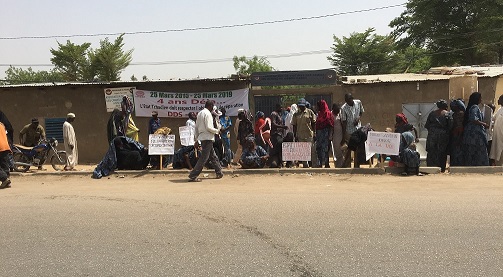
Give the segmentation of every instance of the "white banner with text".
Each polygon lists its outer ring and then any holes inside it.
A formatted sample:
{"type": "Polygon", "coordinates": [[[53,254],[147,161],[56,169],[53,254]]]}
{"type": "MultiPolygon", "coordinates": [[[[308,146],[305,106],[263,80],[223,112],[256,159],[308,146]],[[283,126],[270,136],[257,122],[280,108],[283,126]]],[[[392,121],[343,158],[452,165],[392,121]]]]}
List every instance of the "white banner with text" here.
{"type": "Polygon", "coordinates": [[[208,100],[213,100],[218,108],[222,107],[226,109],[226,115],[231,116],[237,116],[239,109],[249,110],[249,100],[248,102],[249,89],[245,89],[211,92],[180,93],[176,92],[165,92],[141,90],[134,90],[135,115],[139,117],[150,117],[152,111],[157,111],[159,117],[188,117],[188,112],[193,112],[197,113],[204,108],[205,104],[208,100]]]}

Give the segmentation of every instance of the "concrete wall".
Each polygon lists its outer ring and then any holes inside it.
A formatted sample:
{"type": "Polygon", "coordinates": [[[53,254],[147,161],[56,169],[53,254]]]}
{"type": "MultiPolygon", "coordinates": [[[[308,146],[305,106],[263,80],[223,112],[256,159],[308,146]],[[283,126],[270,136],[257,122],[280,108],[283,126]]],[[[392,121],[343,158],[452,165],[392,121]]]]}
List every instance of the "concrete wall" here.
{"type": "Polygon", "coordinates": [[[467,104],[469,97],[472,92],[478,91],[478,78],[475,76],[459,76],[461,77],[456,77],[449,80],[449,98],[445,100],[452,99],[457,99],[461,98],[465,100],[467,104]]]}
{"type": "MultiPolygon", "coordinates": [[[[23,126],[29,123],[31,118],[36,117],[40,119],[44,127],[44,118],[65,118],[67,113],[72,112],[76,114],[74,126],[77,137],[79,150],[79,163],[96,163],[100,161],[108,149],[108,144],[106,132],[106,126],[110,115],[106,110],[104,95],[104,89],[114,87],[126,87],[133,86],[139,89],[172,92],[200,92],[241,89],[246,88],[248,84],[243,81],[219,80],[202,80],[200,81],[151,82],[137,82],[115,83],[108,85],[90,85],[40,86],[12,87],[0,87],[0,109],[7,115],[15,130],[15,142],[18,143],[19,132],[23,126]]],[[[161,118],[162,125],[172,128],[175,134],[178,135],[178,126],[185,125],[186,118],[161,118]]],[[[148,118],[134,118],[136,124],[140,129],[140,143],[147,144],[148,118]]]]}
{"type": "Polygon", "coordinates": [[[482,78],[478,78],[478,90],[482,95],[483,104],[484,103],[488,104],[491,103],[497,105],[497,101],[499,97],[499,96],[503,94],[503,77],[490,78],[488,77],[480,77],[482,78]]]}
{"type": "MultiPolygon", "coordinates": [[[[247,87],[248,83],[244,81],[220,80],[202,80],[198,81],[153,82],[133,82],[115,83],[111,85],[99,84],[52,86],[0,87],[0,108],[9,118],[15,129],[15,139],[17,143],[19,130],[34,117],[39,117],[42,123],[44,118],[65,117],[68,112],[73,112],[78,116],[74,124],[79,144],[79,158],[82,163],[95,163],[99,162],[108,148],[108,144],[106,136],[106,126],[109,116],[105,109],[104,88],[133,86],[143,90],[153,90],[169,92],[200,92],[241,89],[247,87]]],[[[253,95],[289,95],[296,94],[331,95],[333,102],[342,104],[346,93],[351,92],[355,98],[361,100],[365,108],[365,113],[362,119],[363,123],[371,123],[374,128],[379,131],[384,131],[386,127],[394,127],[395,114],[402,111],[402,104],[411,103],[434,103],[440,99],[447,99],[462,97],[467,99],[474,85],[474,79],[470,77],[458,77],[448,80],[432,80],[416,82],[377,83],[341,85],[325,87],[279,90],[252,90],[250,94],[250,108],[254,111],[253,95]]],[[[503,78],[492,78],[484,77],[478,79],[478,88],[487,103],[503,94],[503,78]]],[[[134,118],[135,122],[140,129],[140,143],[147,144],[147,136],[148,118],[134,118]]],[[[178,136],[178,127],[185,124],[186,119],[162,118],[162,125],[172,128],[173,132],[178,136]]],[[[232,148],[236,149],[234,134],[232,138],[232,148]]]]}

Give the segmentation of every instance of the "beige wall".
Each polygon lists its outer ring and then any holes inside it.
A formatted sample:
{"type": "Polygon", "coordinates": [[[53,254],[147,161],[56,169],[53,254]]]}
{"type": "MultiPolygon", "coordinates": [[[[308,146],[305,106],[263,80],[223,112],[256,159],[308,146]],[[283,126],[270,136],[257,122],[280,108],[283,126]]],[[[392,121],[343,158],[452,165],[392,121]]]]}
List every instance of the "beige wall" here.
{"type": "Polygon", "coordinates": [[[467,102],[471,93],[478,90],[478,78],[475,76],[461,76],[459,77],[454,77],[449,80],[449,98],[445,100],[452,99],[457,99],[462,98],[467,102]]]}
{"type": "MultiPolygon", "coordinates": [[[[15,130],[15,142],[18,143],[19,132],[23,126],[29,123],[31,118],[36,117],[40,118],[43,126],[43,118],[65,118],[67,113],[72,112],[76,114],[74,126],[77,137],[79,150],[79,162],[84,163],[96,163],[100,161],[108,149],[106,126],[110,115],[106,110],[104,95],[104,89],[112,87],[125,87],[134,86],[139,89],[148,90],[186,92],[201,92],[239,89],[247,87],[248,83],[241,81],[219,80],[203,80],[199,81],[158,82],[116,83],[109,85],[74,85],[39,87],[34,86],[18,87],[0,87],[0,109],[7,115],[15,130]]],[[[134,118],[135,122],[140,129],[140,143],[147,144],[148,118],[134,118]]],[[[174,133],[178,135],[178,126],[184,126],[186,119],[162,118],[162,126],[167,126],[173,129],[174,133]]]]}
{"type": "MultiPolygon", "coordinates": [[[[198,81],[115,83],[111,85],[101,85],[97,84],[38,87],[34,86],[22,87],[0,87],[0,108],[8,117],[15,129],[15,139],[17,143],[19,130],[34,117],[44,118],[65,117],[68,112],[73,112],[78,116],[74,124],[79,144],[79,158],[82,163],[96,163],[101,160],[108,148],[106,133],[106,127],[109,115],[106,111],[103,92],[104,88],[135,86],[139,89],[148,90],[184,92],[199,92],[238,89],[247,87],[249,83],[242,81],[220,80],[212,81],[202,80],[198,81]]],[[[343,103],[345,94],[351,92],[355,98],[361,100],[365,108],[365,113],[362,119],[363,123],[371,123],[375,130],[383,131],[387,127],[393,127],[395,114],[402,111],[402,104],[411,103],[434,103],[440,99],[450,99],[457,96],[463,87],[468,91],[473,85],[473,79],[455,78],[455,81],[443,80],[434,80],[415,82],[378,83],[362,84],[340,85],[326,87],[280,90],[253,90],[250,94],[250,108],[254,111],[253,95],[275,95],[303,94],[332,95],[332,102],[343,103]]],[[[484,99],[494,99],[503,93],[503,78],[485,78],[478,78],[479,91],[483,94],[484,99]]],[[[137,125],[140,129],[140,143],[147,144],[147,138],[148,118],[134,118],[137,125]]],[[[184,126],[186,119],[162,118],[162,125],[172,128],[174,133],[178,136],[178,126],[184,126]]],[[[231,140],[233,149],[236,148],[234,135],[231,140]]],[[[468,93],[464,98],[470,97],[468,93]]]]}

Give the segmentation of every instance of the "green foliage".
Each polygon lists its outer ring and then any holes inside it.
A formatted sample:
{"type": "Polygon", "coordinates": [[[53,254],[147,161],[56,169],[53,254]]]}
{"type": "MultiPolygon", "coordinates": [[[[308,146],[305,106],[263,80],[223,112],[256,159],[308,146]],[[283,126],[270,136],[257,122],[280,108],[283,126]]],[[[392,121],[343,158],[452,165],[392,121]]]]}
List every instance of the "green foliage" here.
{"type": "Polygon", "coordinates": [[[67,81],[85,81],[93,78],[89,71],[90,63],[88,59],[88,56],[90,52],[90,43],[84,43],[80,45],[71,42],[67,39],[67,43],[64,45],[58,42],[58,49],[56,50],[52,48],[50,51],[53,56],[50,61],[55,65],[55,69],[61,73],[67,81]]]}
{"type": "Polygon", "coordinates": [[[390,23],[390,27],[394,28],[393,36],[397,38],[400,48],[404,49],[412,45],[429,50],[431,54],[431,61],[433,66],[460,64],[466,65],[486,63],[503,63],[503,1],[499,0],[409,0],[406,7],[406,11],[390,23]]]}
{"type": "Polygon", "coordinates": [[[235,69],[237,74],[251,75],[254,72],[269,72],[275,70],[270,64],[266,57],[262,57],[254,56],[250,59],[249,59],[244,56],[239,57],[234,55],[233,60],[233,65],[235,69]]]}
{"type": "Polygon", "coordinates": [[[63,75],[59,72],[55,70],[47,71],[33,71],[31,67],[26,70],[11,66],[5,71],[6,75],[6,81],[1,83],[8,85],[7,84],[13,85],[17,84],[36,83],[56,82],[60,82],[64,81],[63,75]]]}
{"type": "Polygon", "coordinates": [[[66,45],[58,42],[58,49],[50,49],[52,56],[51,61],[55,66],[56,70],[60,72],[64,77],[66,81],[91,81],[96,78],[102,81],[119,81],[121,72],[131,63],[133,49],[126,51],[123,50],[124,44],[123,39],[123,35],[119,35],[112,44],[107,37],[100,41],[100,47],[96,49],[90,49],[91,43],[84,43],[80,45],[67,41],[66,45]]]}
{"type": "Polygon", "coordinates": [[[90,57],[92,68],[99,80],[114,81],[120,80],[120,73],[129,65],[132,60],[132,55],[133,49],[124,52],[122,49],[124,45],[123,39],[123,35],[119,35],[113,43],[106,38],[100,41],[100,47],[94,51],[90,57]]]}
{"type": "Polygon", "coordinates": [[[393,39],[389,36],[376,35],[374,28],[368,28],[365,32],[359,33],[355,32],[350,34],[350,36],[341,38],[334,36],[334,44],[331,48],[334,52],[333,56],[326,57],[341,75],[355,75],[378,74],[387,73],[391,72],[395,65],[395,44],[393,39]]]}
{"type": "Polygon", "coordinates": [[[404,49],[397,49],[395,56],[395,65],[390,73],[419,73],[428,69],[431,68],[431,57],[426,49],[411,46],[404,49]]]}

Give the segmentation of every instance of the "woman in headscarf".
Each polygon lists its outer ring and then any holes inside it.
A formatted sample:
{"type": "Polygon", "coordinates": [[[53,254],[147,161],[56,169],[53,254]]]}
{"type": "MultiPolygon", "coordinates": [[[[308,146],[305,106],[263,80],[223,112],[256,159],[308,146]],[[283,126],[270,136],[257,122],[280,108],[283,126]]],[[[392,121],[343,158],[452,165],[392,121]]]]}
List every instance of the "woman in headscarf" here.
{"type": "Polygon", "coordinates": [[[285,119],[285,126],[287,126],[288,130],[287,128],[286,133],[291,132],[293,133],[293,127],[292,122],[293,116],[298,110],[298,108],[296,104],[292,104],[290,107],[290,110],[285,119]]]}
{"type": "Polygon", "coordinates": [[[490,153],[491,165],[496,165],[500,166],[503,165],[503,107],[503,95],[501,95],[498,100],[500,107],[496,113],[494,114],[492,119],[494,123],[493,128],[493,140],[490,153]]]}
{"type": "Polygon", "coordinates": [[[257,111],[256,115],[255,128],[254,127],[255,142],[258,146],[265,147],[265,145],[263,142],[261,135],[262,128],[265,126],[265,114],[261,111],[257,111]]]}
{"type": "Polygon", "coordinates": [[[238,118],[240,121],[238,125],[238,136],[237,134],[239,144],[242,146],[243,150],[246,148],[247,138],[251,136],[252,136],[253,138],[254,134],[253,124],[251,120],[251,116],[249,112],[243,110],[238,113],[238,118]]]}
{"type": "Polygon", "coordinates": [[[140,131],[135,124],[135,123],[132,117],[132,112],[134,111],[134,107],[133,103],[130,98],[126,95],[124,95],[122,100],[121,105],[122,112],[124,116],[123,121],[123,127],[126,132],[126,136],[136,141],[139,141],[139,131],[140,131]]]}
{"type": "Polygon", "coordinates": [[[326,168],[330,168],[329,161],[329,149],[330,141],[333,135],[334,118],[325,100],[321,99],[323,100],[318,101],[317,104],[318,112],[316,122],[316,144],[317,162],[317,166],[321,168],[324,164],[326,168]]]}
{"type": "Polygon", "coordinates": [[[396,114],[395,121],[396,121],[395,128],[395,133],[414,132],[416,143],[418,140],[418,135],[417,131],[413,125],[409,123],[407,117],[402,113],[398,113],[400,114],[396,114]]]}
{"type": "Polygon", "coordinates": [[[243,169],[259,168],[263,168],[267,162],[269,158],[269,156],[266,151],[260,146],[256,145],[254,137],[247,137],[247,146],[243,151],[242,155],[239,162],[243,169]]]}
{"type": "Polygon", "coordinates": [[[466,108],[462,100],[458,99],[459,100],[452,100],[450,104],[451,109],[453,118],[453,127],[450,136],[449,155],[450,153],[450,166],[460,166],[464,165],[464,157],[462,149],[463,137],[463,126],[464,116],[466,108]]]}
{"type": "Polygon", "coordinates": [[[427,162],[427,166],[436,167],[440,167],[442,172],[445,172],[450,131],[452,127],[452,116],[447,110],[448,106],[446,100],[439,100],[436,104],[438,109],[429,113],[425,126],[428,131],[427,142],[426,140],[427,162]]]}
{"type": "Polygon", "coordinates": [[[401,140],[399,150],[399,154],[400,160],[405,166],[405,170],[403,175],[420,175],[419,171],[420,161],[420,154],[416,151],[414,142],[416,137],[410,132],[409,131],[401,133],[401,140]]]}
{"type": "Polygon", "coordinates": [[[463,140],[464,164],[467,166],[489,166],[489,159],[487,151],[487,143],[486,130],[489,126],[484,121],[483,115],[478,105],[481,103],[482,99],[481,94],[477,92],[473,92],[470,96],[463,123],[464,127],[463,140]]]}
{"type": "Polygon", "coordinates": [[[113,139],[118,136],[124,136],[125,134],[122,123],[123,121],[123,113],[118,109],[114,109],[111,114],[107,124],[107,135],[109,143],[112,142],[113,139]]]}

